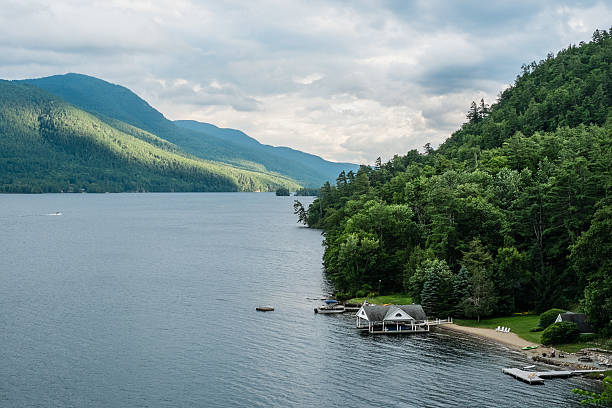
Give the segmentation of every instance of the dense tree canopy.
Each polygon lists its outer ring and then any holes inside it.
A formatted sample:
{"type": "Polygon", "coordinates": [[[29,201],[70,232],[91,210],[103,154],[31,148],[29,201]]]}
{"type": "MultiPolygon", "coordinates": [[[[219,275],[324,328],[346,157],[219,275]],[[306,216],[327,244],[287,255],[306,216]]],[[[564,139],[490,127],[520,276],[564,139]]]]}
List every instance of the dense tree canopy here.
{"type": "MultiPolygon", "coordinates": [[[[592,42],[570,47],[537,63],[526,64],[512,86],[500,94],[498,101],[489,107],[484,101],[472,104],[466,123],[436,150],[427,145],[423,155],[414,150],[373,167],[362,166],[356,174],[340,174],[335,186],[327,183],[320,189],[319,196],[302,216],[309,226],[324,229],[324,265],[337,290],[352,295],[376,289],[380,280],[383,292],[401,291],[413,294],[415,300],[432,303],[427,299],[441,298],[433,288],[440,288],[453,299],[455,309],[471,315],[503,314],[521,310],[544,310],[552,306],[565,307],[581,302],[598,329],[610,324],[612,293],[611,260],[612,122],[612,38],[608,32],[600,30],[592,42]],[[441,278],[439,274],[425,273],[435,259],[446,264],[454,279],[441,278]]],[[[443,305],[444,313],[452,305],[443,305]]]]}
{"type": "Polygon", "coordinates": [[[299,185],[293,180],[279,174],[261,171],[239,169],[223,163],[207,161],[186,154],[175,145],[148,132],[118,120],[95,116],[79,109],[36,87],[16,82],[0,81],[0,192],[26,193],[57,192],[182,191],[273,191],[280,186],[295,189],[299,185]]]}

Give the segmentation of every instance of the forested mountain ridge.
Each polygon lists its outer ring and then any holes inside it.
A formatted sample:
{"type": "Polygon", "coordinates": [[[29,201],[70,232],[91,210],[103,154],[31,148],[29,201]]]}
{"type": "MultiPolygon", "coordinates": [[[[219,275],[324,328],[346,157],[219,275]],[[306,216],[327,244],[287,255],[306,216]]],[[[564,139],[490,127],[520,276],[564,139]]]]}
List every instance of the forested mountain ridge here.
{"type": "Polygon", "coordinates": [[[85,191],[92,192],[155,191],[272,191],[279,187],[298,188],[298,183],[288,177],[267,172],[258,172],[239,169],[224,164],[207,161],[187,155],[174,145],[154,135],[118,120],[101,116],[96,117],[35,86],[13,81],[0,81],[0,192],[38,192],[85,191]]]}
{"type": "Polygon", "coordinates": [[[325,160],[318,156],[283,146],[272,146],[263,144],[239,130],[226,128],[220,128],[211,124],[187,120],[173,121],[179,126],[225,140],[237,145],[242,145],[256,152],[262,157],[269,157],[274,159],[266,161],[266,167],[273,171],[288,175],[307,184],[311,185],[314,180],[334,180],[340,171],[356,171],[358,166],[350,163],[332,162],[325,160]],[[306,179],[305,175],[310,175],[306,179]]]}
{"type": "Polygon", "coordinates": [[[263,145],[241,132],[233,129],[220,129],[215,126],[192,121],[170,121],[129,89],[94,77],[80,74],[71,73],[41,78],[23,80],[25,82],[47,90],[79,108],[102,118],[115,119],[151,133],[175,145],[186,152],[202,159],[226,163],[235,167],[262,172],[273,172],[292,178],[302,185],[311,186],[319,185],[327,180],[333,180],[340,170],[356,170],[357,166],[349,163],[335,163],[324,160],[317,156],[311,155],[286,148],[279,148],[263,145]]]}
{"type": "Polygon", "coordinates": [[[311,227],[322,228],[325,238],[324,266],[340,295],[365,295],[380,285],[384,292],[407,292],[433,315],[486,315],[580,305],[598,330],[612,332],[612,197],[612,35],[605,31],[596,31],[591,42],[570,47],[539,62],[524,67],[512,86],[503,92],[493,106],[473,103],[468,113],[468,121],[435,151],[428,144],[423,154],[414,150],[385,163],[377,162],[374,168],[362,166],[356,174],[341,173],[334,186],[327,183],[320,189],[319,196],[306,211],[296,202],[296,214],[311,227]]]}

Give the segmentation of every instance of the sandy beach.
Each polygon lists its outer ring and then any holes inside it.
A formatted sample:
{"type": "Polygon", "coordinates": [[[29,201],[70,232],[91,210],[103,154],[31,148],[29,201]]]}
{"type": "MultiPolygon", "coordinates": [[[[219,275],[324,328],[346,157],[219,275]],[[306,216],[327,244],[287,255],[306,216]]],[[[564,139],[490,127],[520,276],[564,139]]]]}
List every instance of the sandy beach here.
{"type": "Polygon", "coordinates": [[[446,324],[439,327],[443,329],[465,333],[485,338],[511,347],[511,348],[519,350],[523,347],[528,346],[538,346],[538,344],[524,340],[514,333],[506,333],[498,332],[493,329],[462,326],[454,324],[446,324]]]}

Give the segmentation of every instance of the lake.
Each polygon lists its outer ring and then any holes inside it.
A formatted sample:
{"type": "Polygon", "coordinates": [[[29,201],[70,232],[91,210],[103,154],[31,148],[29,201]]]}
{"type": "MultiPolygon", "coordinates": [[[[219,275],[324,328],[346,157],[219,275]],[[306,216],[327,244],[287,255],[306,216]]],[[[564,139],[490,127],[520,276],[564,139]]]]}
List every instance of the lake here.
{"type": "MultiPolygon", "coordinates": [[[[322,239],[320,232],[298,226],[292,210],[293,197],[277,197],[272,193],[0,195],[0,406],[26,407],[215,407],[424,406],[523,407],[580,406],[570,388],[590,385],[585,379],[547,380],[544,386],[529,386],[500,373],[503,367],[519,367],[530,363],[521,355],[493,344],[445,332],[394,337],[364,335],[356,331],[352,315],[315,315],[312,309],[321,302],[314,300],[330,292],[321,267],[322,239]],[[274,305],[275,312],[255,312],[256,305],[274,305]]],[[[299,198],[308,204],[312,198],[299,198]]]]}

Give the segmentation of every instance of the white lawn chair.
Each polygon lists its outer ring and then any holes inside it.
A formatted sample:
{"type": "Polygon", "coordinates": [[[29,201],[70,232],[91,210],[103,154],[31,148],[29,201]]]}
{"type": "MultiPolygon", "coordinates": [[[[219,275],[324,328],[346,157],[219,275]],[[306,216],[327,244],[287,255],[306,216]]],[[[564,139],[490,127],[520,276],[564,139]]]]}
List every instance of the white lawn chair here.
{"type": "Polygon", "coordinates": [[[501,330],[500,326],[497,326],[496,330],[494,331],[499,332],[501,330]]]}
{"type": "Polygon", "coordinates": [[[510,330],[509,326],[507,329],[506,327],[506,333],[510,333],[511,328],[510,330]]]}

